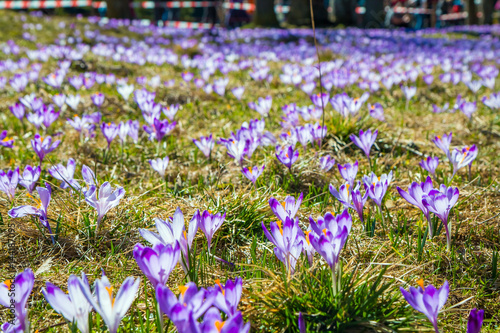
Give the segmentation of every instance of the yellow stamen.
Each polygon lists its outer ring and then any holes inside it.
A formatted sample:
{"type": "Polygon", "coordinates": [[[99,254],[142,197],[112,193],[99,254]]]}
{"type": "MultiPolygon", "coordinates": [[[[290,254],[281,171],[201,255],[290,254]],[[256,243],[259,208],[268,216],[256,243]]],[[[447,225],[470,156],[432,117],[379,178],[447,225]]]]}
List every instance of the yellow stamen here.
{"type": "Polygon", "coordinates": [[[7,287],[7,289],[10,289],[12,284],[12,280],[8,279],[9,280],[5,280],[4,283],[7,287]]]}
{"type": "Polygon", "coordinates": [[[349,190],[350,184],[346,184],[346,188],[348,192],[349,190]]]}
{"type": "Polygon", "coordinates": [[[288,153],[287,152],[285,155],[288,159],[289,157],[288,153]]]}
{"type": "Polygon", "coordinates": [[[215,326],[218,332],[221,332],[222,329],[225,323],[226,322],[216,321],[215,322],[215,326]]]}
{"type": "Polygon", "coordinates": [[[107,286],[105,287],[109,294],[110,299],[111,299],[112,304],[112,308],[114,306],[115,298],[113,298],[112,291],[113,293],[113,288],[112,286],[108,287],[107,286]]]}
{"type": "Polygon", "coordinates": [[[327,230],[325,227],[322,231],[326,237],[327,233],[326,235],[327,231],[327,230]]]}
{"type": "Polygon", "coordinates": [[[372,105],[371,108],[371,110],[374,110],[375,109],[375,105],[372,105]]]}
{"type": "Polygon", "coordinates": [[[418,280],[417,279],[417,283],[424,291],[425,289],[424,284],[424,280],[422,278],[418,280]]]}
{"type": "Polygon", "coordinates": [[[278,225],[280,233],[281,233],[282,236],[283,234],[282,224],[281,220],[277,220],[276,223],[278,225]]]}
{"type": "Polygon", "coordinates": [[[305,237],[306,241],[308,244],[309,246],[310,244],[309,235],[310,231],[305,231],[305,237]]]}
{"type": "Polygon", "coordinates": [[[223,295],[225,295],[225,291],[221,284],[219,279],[216,279],[215,282],[220,288],[223,295]]]}
{"type": "Polygon", "coordinates": [[[283,201],[282,204],[282,205],[285,209],[286,205],[286,201],[283,201]]]}
{"type": "Polygon", "coordinates": [[[112,123],[107,123],[108,126],[112,125],[110,124],[112,123]]]}
{"type": "Polygon", "coordinates": [[[40,136],[40,141],[43,142],[44,138],[40,136]]]}
{"type": "Polygon", "coordinates": [[[180,292],[183,297],[186,291],[187,291],[189,287],[187,286],[180,286],[178,287],[180,292]]]}
{"type": "Polygon", "coordinates": [[[249,171],[251,175],[252,173],[252,167],[248,167],[248,171],[249,171]]]}
{"type": "Polygon", "coordinates": [[[6,137],[1,141],[4,142],[5,142],[13,140],[13,138],[11,137],[6,137]]]}
{"type": "Polygon", "coordinates": [[[290,136],[291,136],[291,132],[289,131],[286,133],[290,136]]]}
{"type": "Polygon", "coordinates": [[[183,234],[185,239],[187,239],[187,234],[185,230],[184,229],[183,234]]]}
{"type": "Polygon", "coordinates": [[[467,155],[467,152],[463,153],[463,156],[460,162],[461,163],[464,161],[467,155]]]}
{"type": "Polygon", "coordinates": [[[33,197],[31,194],[27,193],[26,194],[27,196],[34,200],[37,204],[37,209],[40,209],[42,204],[40,200],[33,197]]]}

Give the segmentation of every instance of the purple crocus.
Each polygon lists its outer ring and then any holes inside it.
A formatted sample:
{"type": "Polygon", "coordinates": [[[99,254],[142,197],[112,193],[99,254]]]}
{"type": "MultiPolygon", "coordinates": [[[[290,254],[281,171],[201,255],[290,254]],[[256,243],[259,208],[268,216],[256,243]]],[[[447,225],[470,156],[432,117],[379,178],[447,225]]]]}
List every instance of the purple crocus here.
{"type": "Polygon", "coordinates": [[[173,243],[175,244],[157,244],[152,248],[143,246],[142,244],[136,244],[133,251],[133,255],[139,267],[155,288],[158,284],[165,285],[171,273],[179,261],[180,251],[180,246],[178,242],[173,243]]]}
{"type": "Polygon", "coordinates": [[[27,215],[34,215],[39,217],[41,224],[47,228],[53,242],[54,244],[54,240],[49,222],[47,216],[47,209],[51,199],[51,186],[47,183],[44,185],[47,187],[36,187],[40,199],[37,199],[30,195],[27,195],[30,197],[36,202],[37,206],[24,205],[15,207],[11,209],[8,213],[9,216],[13,218],[18,218],[23,217],[27,215]]]}
{"type": "Polygon", "coordinates": [[[335,159],[334,159],[329,155],[328,155],[321,157],[319,160],[320,169],[326,172],[328,172],[334,165],[335,167],[335,159]]]}
{"type": "Polygon", "coordinates": [[[214,145],[214,141],[211,133],[209,136],[205,137],[201,136],[198,140],[194,139],[193,138],[193,142],[201,151],[207,158],[210,158],[212,149],[213,149],[214,145]]]}
{"type": "Polygon", "coordinates": [[[427,159],[422,160],[419,164],[422,168],[430,173],[430,174],[435,175],[436,170],[439,163],[439,158],[437,157],[432,157],[428,156],[427,159]]]}
{"type": "Polygon", "coordinates": [[[174,121],[170,123],[168,120],[160,120],[156,118],[155,117],[153,123],[150,128],[150,126],[144,125],[143,128],[150,136],[150,140],[156,140],[159,142],[174,129],[177,123],[177,122],[174,121]]]}
{"type": "Polygon", "coordinates": [[[94,290],[95,298],[88,285],[82,281],[79,281],[80,287],[87,300],[100,315],[111,333],[116,333],[120,323],[123,318],[135,299],[140,283],[140,279],[135,279],[132,277],[127,277],[116,294],[116,299],[113,295],[113,287],[103,272],[101,279],[96,279],[94,283],[94,290]]]}
{"type": "Polygon", "coordinates": [[[340,253],[346,241],[352,226],[352,219],[346,208],[343,213],[335,217],[332,214],[328,213],[322,218],[318,219],[318,222],[314,222],[314,219],[310,219],[312,231],[309,235],[310,242],[314,248],[323,258],[326,261],[332,272],[333,289],[333,293],[337,295],[338,289],[338,283],[336,277],[336,269],[340,253]]]}
{"type": "Polygon", "coordinates": [[[100,93],[101,92],[96,92],[96,93],[91,95],[91,99],[94,104],[97,108],[100,108],[104,102],[105,98],[104,94],[100,93]]]}
{"type": "Polygon", "coordinates": [[[357,161],[353,164],[348,164],[342,165],[338,164],[338,168],[341,176],[345,180],[351,185],[349,186],[354,186],[354,181],[358,171],[358,161],[357,161]]]}
{"type": "Polygon", "coordinates": [[[299,333],[306,333],[306,323],[303,317],[303,316],[302,312],[299,312],[298,321],[299,333]]]}
{"type": "Polygon", "coordinates": [[[372,105],[370,104],[368,104],[370,116],[380,121],[385,122],[384,110],[381,104],[380,103],[376,103],[372,105]]]}
{"type": "Polygon", "coordinates": [[[303,200],[303,194],[302,192],[296,200],[294,196],[287,196],[283,202],[281,203],[276,199],[272,197],[270,198],[269,203],[271,209],[276,216],[283,222],[285,221],[287,217],[293,219],[297,213],[303,200]]]}
{"type": "Polygon", "coordinates": [[[204,233],[207,239],[208,245],[208,249],[210,252],[211,242],[214,234],[220,227],[224,221],[227,213],[221,214],[219,213],[213,214],[209,211],[205,210],[201,216],[199,227],[204,233]]]}
{"type": "Polygon", "coordinates": [[[149,160],[149,163],[153,169],[154,170],[158,172],[163,179],[165,176],[165,171],[169,163],[169,158],[167,155],[166,157],[149,160]]]}
{"type": "Polygon", "coordinates": [[[27,189],[30,194],[32,193],[41,173],[41,169],[39,165],[35,168],[29,165],[27,165],[24,170],[22,176],[19,180],[19,184],[27,189]]]}
{"type": "MultiPolygon", "coordinates": [[[[58,164],[48,169],[49,174],[53,177],[61,181],[60,188],[65,189],[69,187],[73,189],[79,190],[80,186],[77,181],[73,179],[74,176],[76,163],[74,159],[70,158],[69,157],[66,168],[63,164],[58,164]]],[[[84,170],[86,168],[84,165],[84,170]]]]}
{"type": "Polygon", "coordinates": [[[375,141],[378,134],[378,130],[374,130],[373,135],[371,129],[369,129],[365,132],[362,130],[360,130],[359,135],[359,137],[353,134],[350,135],[350,139],[361,149],[362,149],[369,161],[370,159],[370,152],[371,148],[375,141]]]}
{"type": "Polygon", "coordinates": [[[249,149],[250,141],[242,138],[236,141],[234,140],[225,143],[225,145],[227,149],[227,154],[232,158],[240,165],[242,164],[245,155],[248,153],[249,149]]]}
{"type": "Polygon", "coordinates": [[[8,133],[5,129],[4,131],[0,132],[0,146],[2,146],[8,148],[12,148],[14,143],[14,139],[12,137],[8,137],[8,133]]]}
{"type": "Polygon", "coordinates": [[[158,284],[156,288],[156,297],[160,310],[167,315],[174,324],[179,332],[183,333],[194,332],[201,332],[194,327],[198,326],[197,320],[213,305],[217,294],[215,291],[208,291],[203,288],[198,289],[195,283],[191,282],[183,286],[179,286],[180,293],[178,297],[166,286],[158,284]]]}
{"type": "Polygon", "coordinates": [[[453,168],[453,173],[452,178],[459,169],[463,167],[468,165],[470,166],[477,156],[478,152],[476,145],[472,145],[471,147],[467,146],[460,150],[455,148],[452,152],[450,158],[453,168]]]}
{"type": "Polygon", "coordinates": [[[365,193],[362,197],[360,190],[360,183],[358,180],[358,183],[356,187],[351,191],[352,202],[353,202],[352,206],[356,211],[361,222],[364,222],[363,213],[363,209],[366,202],[368,198],[368,190],[365,184],[365,193]]]}
{"type": "Polygon", "coordinates": [[[477,308],[473,308],[475,309],[472,309],[469,315],[467,326],[467,333],[479,333],[481,330],[484,318],[484,310],[478,310],[477,308]]]}
{"type": "Polygon", "coordinates": [[[17,274],[13,280],[9,279],[0,284],[0,304],[10,309],[14,310],[15,321],[14,325],[10,322],[6,323],[1,327],[4,332],[13,332],[17,333],[28,332],[30,331],[29,327],[30,327],[28,316],[28,311],[26,307],[29,295],[30,295],[33,288],[35,278],[33,272],[29,267],[21,273],[17,274]]]}
{"type": "Polygon", "coordinates": [[[52,95],[52,99],[55,104],[60,108],[62,108],[65,103],[66,100],[66,96],[63,94],[57,94],[53,96],[52,95]]]}
{"type": "Polygon", "coordinates": [[[449,214],[451,210],[456,203],[459,196],[459,192],[458,188],[449,187],[449,188],[442,184],[439,190],[431,190],[428,195],[425,195],[422,200],[423,204],[426,206],[429,211],[437,215],[443,223],[446,232],[447,242],[447,248],[449,252],[451,245],[451,226],[448,220],[449,214]]]}
{"type": "Polygon", "coordinates": [[[52,142],[52,137],[48,136],[44,138],[42,137],[37,133],[31,141],[31,144],[33,149],[38,156],[40,161],[40,165],[42,164],[44,157],[58,147],[61,141],[59,140],[58,140],[53,143],[52,142]]]}
{"type": "Polygon", "coordinates": [[[236,87],[231,90],[236,99],[241,100],[242,97],[245,90],[245,87],[241,86],[240,87],[236,87]]]}
{"type": "Polygon", "coordinates": [[[114,123],[102,123],[101,126],[101,130],[106,140],[108,145],[108,150],[110,147],[111,143],[113,140],[118,134],[118,126],[114,123]]]}
{"type": "Polygon", "coordinates": [[[213,289],[217,290],[217,295],[214,302],[214,306],[229,316],[236,314],[238,312],[237,308],[241,298],[242,292],[242,280],[239,276],[234,280],[228,279],[224,285],[221,284],[219,279],[215,280],[216,285],[213,289]]]}
{"type": "Polygon", "coordinates": [[[470,120],[472,116],[477,109],[477,105],[476,102],[463,102],[460,106],[459,110],[460,109],[470,120]]]}
{"type": "Polygon", "coordinates": [[[251,166],[241,169],[242,174],[253,183],[255,184],[258,177],[262,174],[265,167],[265,165],[262,165],[262,167],[251,167],[251,166]]]}
{"type": "Polygon", "coordinates": [[[416,310],[427,316],[427,317],[434,327],[436,333],[439,333],[437,322],[438,312],[443,307],[447,300],[449,292],[449,285],[448,281],[445,281],[442,287],[437,290],[432,284],[424,288],[424,282],[422,279],[418,281],[420,288],[410,287],[409,291],[407,291],[400,286],[400,290],[407,302],[416,310]]]}
{"type": "Polygon", "coordinates": [[[121,187],[117,187],[114,191],[109,182],[106,182],[101,185],[99,189],[94,185],[91,185],[88,191],[84,193],[86,202],[91,206],[96,209],[98,215],[97,218],[97,223],[96,230],[97,230],[102,219],[107,212],[118,205],[125,194],[125,190],[121,187]]]}
{"type": "Polygon", "coordinates": [[[365,183],[368,195],[380,208],[382,204],[383,199],[386,193],[392,179],[392,170],[388,175],[384,174],[380,177],[378,177],[373,173],[369,176],[363,176],[363,182],[365,183]]]}
{"type": "Polygon", "coordinates": [[[80,283],[88,287],[88,281],[86,276],[83,272],[81,279],[72,274],[68,280],[68,294],[62,291],[61,289],[49,282],[46,282],[46,288],[42,288],[42,293],[47,301],[55,311],[61,314],[71,325],[76,322],[78,329],[83,333],[90,333],[89,324],[89,316],[92,310],[92,305],[90,304],[80,288],[80,283]]]}
{"type": "Polygon", "coordinates": [[[146,240],[154,245],[159,244],[172,244],[179,242],[183,258],[181,261],[181,265],[186,273],[187,273],[190,266],[189,256],[189,252],[200,222],[200,212],[197,210],[190,222],[188,228],[188,233],[186,230],[184,223],[184,215],[178,206],[175,212],[173,218],[170,218],[171,223],[170,223],[159,218],[155,218],[155,222],[158,233],[157,234],[145,229],[139,229],[141,236],[146,240]]]}
{"type": "Polygon", "coordinates": [[[407,192],[403,190],[399,187],[396,187],[400,195],[410,204],[415,206],[420,209],[425,216],[427,220],[429,227],[429,232],[431,239],[433,236],[433,228],[430,217],[430,213],[427,207],[423,202],[423,198],[427,195],[429,195],[430,191],[433,190],[432,178],[428,176],[425,181],[421,183],[413,182],[409,187],[407,192]]]}
{"type": "Polygon", "coordinates": [[[261,224],[262,228],[268,240],[272,242],[275,245],[274,252],[276,256],[284,265],[289,274],[293,274],[295,270],[295,266],[298,258],[302,252],[303,244],[299,231],[300,229],[298,222],[298,218],[294,219],[287,216],[283,222],[280,220],[270,223],[270,230],[269,232],[263,221],[261,224]]]}
{"type": "Polygon", "coordinates": [[[19,167],[15,168],[17,169],[12,170],[8,170],[6,174],[3,170],[0,170],[0,191],[4,192],[8,197],[11,201],[13,201],[15,196],[15,192],[18,184],[19,182],[19,167]]]}
{"type": "Polygon", "coordinates": [[[258,102],[249,102],[248,104],[249,108],[250,108],[258,112],[261,116],[265,117],[268,116],[270,110],[272,106],[272,97],[270,96],[266,96],[266,98],[259,97],[258,102]]]}
{"type": "Polygon", "coordinates": [[[432,141],[435,145],[445,153],[449,160],[450,158],[450,146],[452,138],[452,132],[448,133],[450,134],[446,134],[446,133],[441,136],[436,136],[432,141]]]}
{"type": "Polygon", "coordinates": [[[293,146],[288,146],[283,148],[279,146],[276,146],[276,156],[278,160],[290,170],[291,170],[292,165],[297,161],[299,154],[299,150],[294,150],[293,146]]]}
{"type": "Polygon", "coordinates": [[[169,120],[172,121],[174,120],[175,116],[180,108],[180,105],[178,104],[173,104],[162,108],[162,111],[169,120]]]}
{"type": "Polygon", "coordinates": [[[352,207],[351,203],[350,193],[350,189],[349,191],[350,183],[346,183],[340,186],[338,192],[337,190],[331,183],[329,186],[329,190],[332,195],[343,205],[346,207],[352,207]]]}
{"type": "Polygon", "coordinates": [[[20,120],[21,120],[24,118],[25,112],[25,108],[23,104],[19,103],[15,103],[15,104],[9,107],[10,110],[14,116],[20,120]]]}
{"type": "Polygon", "coordinates": [[[330,98],[329,94],[325,93],[317,93],[319,94],[311,95],[310,98],[315,107],[323,109],[327,107],[330,98]]]}
{"type": "Polygon", "coordinates": [[[203,321],[200,326],[198,331],[196,328],[196,324],[198,323],[193,320],[192,323],[193,323],[189,329],[185,331],[179,331],[179,333],[248,333],[250,330],[250,323],[244,323],[242,315],[239,311],[232,315],[227,317],[224,322],[222,318],[220,312],[217,308],[211,307],[206,313],[203,318],[203,321]]]}

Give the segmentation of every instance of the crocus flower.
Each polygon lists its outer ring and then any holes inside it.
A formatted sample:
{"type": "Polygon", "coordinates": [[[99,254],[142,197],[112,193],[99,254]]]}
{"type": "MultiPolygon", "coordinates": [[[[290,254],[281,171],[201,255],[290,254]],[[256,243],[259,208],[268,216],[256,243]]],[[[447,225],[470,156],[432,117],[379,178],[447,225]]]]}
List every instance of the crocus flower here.
{"type": "Polygon", "coordinates": [[[33,168],[32,166],[28,165],[27,165],[24,170],[22,176],[19,181],[19,184],[27,189],[30,194],[31,194],[41,173],[41,169],[40,166],[33,168]]]}
{"type": "Polygon", "coordinates": [[[0,132],[0,146],[2,146],[8,148],[12,148],[13,145],[14,147],[14,139],[7,136],[7,131],[2,131],[4,132],[0,132]]]}
{"type": "Polygon", "coordinates": [[[350,183],[346,183],[340,186],[338,192],[337,190],[331,183],[329,186],[329,190],[332,195],[341,203],[346,207],[352,207],[351,203],[350,193],[350,189],[349,191],[350,183]]]}
{"type": "Polygon", "coordinates": [[[281,203],[276,199],[272,197],[270,198],[269,203],[271,209],[276,216],[283,222],[285,221],[287,217],[293,219],[297,213],[303,200],[303,193],[301,193],[297,200],[292,196],[287,196],[284,202],[281,203]]]}
{"type": "Polygon", "coordinates": [[[358,161],[357,161],[353,164],[348,164],[342,165],[338,164],[338,168],[341,176],[345,180],[352,186],[354,185],[354,181],[358,171],[358,161]]]}
{"type": "Polygon", "coordinates": [[[352,226],[352,219],[347,210],[344,210],[344,212],[336,217],[331,214],[327,213],[323,219],[319,219],[315,224],[311,218],[311,227],[313,231],[309,235],[310,242],[315,249],[323,258],[327,263],[331,270],[333,275],[333,290],[335,295],[337,291],[336,266],[339,260],[340,252],[344,246],[352,226]]]}
{"type": "Polygon", "coordinates": [[[47,209],[51,199],[51,186],[47,183],[44,185],[47,187],[38,187],[36,188],[39,195],[40,199],[36,199],[30,195],[29,196],[37,203],[37,207],[26,205],[18,206],[11,209],[8,213],[10,217],[14,218],[18,218],[23,217],[27,215],[35,215],[39,217],[41,224],[47,228],[54,244],[54,240],[49,222],[47,216],[47,209]]]}
{"type": "Polygon", "coordinates": [[[443,307],[447,300],[449,292],[449,285],[448,281],[445,281],[442,287],[438,289],[431,285],[424,287],[424,280],[418,280],[420,288],[410,287],[409,291],[407,291],[400,286],[400,290],[407,302],[416,310],[426,315],[429,320],[432,324],[436,333],[439,333],[437,322],[438,312],[443,307]]]}
{"type": "Polygon", "coordinates": [[[242,292],[242,279],[238,276],[234,281],[230,279],[227,280],[225,285],[221,284],[219,279],[215,280],[216,283],[215,290],[217,290],[217,295],[214,302],[214,306],[215,306],[229,316],[236,314],[238,312],[237,308],[241,298],[242,292]]]}
{"type": "Polygon", "coordinates": [[[294,219],[287,216],[283,222],[280,220],[270,223],[270,233],[263,222],[261,224],[264,233],[268,239],[270,241],[275,245],[274,252],[277,258],[284,264],[287,271],[291,274],[293,274],[295,270],[295,265],[303,247],[303,243],[299,233],[299,229],[298,218],[294,219]]]}
{"type": "Polygon", "coordinates": [[[117,187],[114,191],[109,182],[106,182],[101,185],[99,189],[94,185],[91,185],[88,191],[84,193],[86,202],[91,206],[97,210],[97,223],[96,230],[98,229],[100,222],[106,213],[110,210],[118,205],[125,194],[125,190],[121,187],[117,187]]]}
{"type": "Polygon", "coordinates": [[[207,158],[210,158],[211,152],[214,146],[214,141],[212,137],[212,134],[208,135],[210,136],[205,137],[201,136],[198,140],[194,139],[193,138],[193,143],[198,147],[207,158]]]}
{"type": "Polygon", "coordinates": [[[435,172],[439,163],[439,158],[437,157],[430,157],[430,156],[426,159],[422,160],[419,164],[422,168],[430,173],[430,174],[435,175],[435,172]]]}
{"type": "Polygon", "coordinates": [[[37,133],[31,141],[31,144],[33,149],[38,156],[40,161],[40,165],[42,164],[44,157],[58,147],[61,141],[59,140],[58,140],[53,143],[52,142],[52,137],[48,136],[44,138],[42,137],[37,133]]]}
{"type": "Polygon", "coordinates": [[[476,102],[465,102],[461,104],[460,109],[470,120],[471,118],[475,111],[476,113],[477,107],[476,102]]]}
{"type": "Polygon", "coordinates": [[[91,95],[91,99],[94,104],[97,108],[100,108],[104,102],[105,98],[104,94],[100,93],[101,92],[96,92],[96,93],[91,95]]]}
{"type": "Polygon", "coordinates": [[[245,87],[241,86],[240,87],[236,87],[231,90],[231,91],[236,98],[236,99],[241,100],[242,97],[245,90],[245,87]]]}
{"type": "Polygon", "coordinates": [[[181,260],[181,265],[186,273],[189,268],[189,252],[200,222],[200,212],[197,210],[190,222],[188,228],[187,234],[184,223],[184,215],[178,206],[172,219],[170,217],[171,223],[165,221],[159,218],[155,218],[155,222],[158,233],[157,234],[145,229],[139,229],[141,236],[146,240],[154,245],[159,244],[174,244],[175,242],[179,242],[184,260],[181,260]]]}
{"type": "MultiPolygon", "coordinates": [[[[200,326],[199,333],[247,333],[250,331],[250,323],[244,323],[242,315],[239,311],[232,315],[227,317],[226,321],[223,321],[219,311],[215,308],[211,307],[206,313],[203,318],[203,321],[200,326]]],[[[196,330],[191,329],[185,333],[198,333],[196,330]]]]}
{"type": "Polygon", "coordinates": [[[376,178],[369,182],[365,179],[363,179],[365,183],[368,195],[377,205],[377,206],[381,207],[383,199],[387,191],[389,185],[392,178],[392,171],[391,171],[389,179],[387,177],[383,180],[381,176],[380,180],[376,178]]]}
{"type": "Polygon", "coordinates": [[[483,103],[488,107],[493,110],[498,109],[500,109],[500,92],[496,93],[493,93],[489,96],[485,96],[482,100],[483,103]]]}
{"type": "Polygon", "coordinates": [[[430,213],[427,207],[423,202],[424,196],[429,195],[430,191],[433,190],[432,178],[428,176],[425,181],[421,183],[415,182],[410,185],[407,192],[403,190],[399,187],[396,187],[400,195],[410,204],[415,206],[421,210],[425,216],[428,222],[429,228],[430,237],[433,238],[433,228],[431,224],[430,213]]]}
{"type": "MultiPolygon", "coordinates": [[[[77,181],[73,179],[75,170],[76,163],[74,159],[70,158],[69,157],[66,168],[63,164],[59,164],[48,169],[49,174],[53,177],[61,181],[60,187],[63,189],[70,187],[73,189],[81,189],[77,181]]],[[[83,169],[84,170],[89,167],[84,166],[83,169]]],[[[82,171],[83,174],[87,171],[82,171]]]]}
{"type": "Polygon", "coordinates": [[[124,85],[119,85],[117,88],[117,92],[122,96],[125,101],[127,101],[134,90],[134,86],[133,84],[129,85],[123,84],[124,85]]]}
{"type": "Polygon", "coordinates": [[[353,204],[352,205],[353,207],[356,211],[361,222],[364,222],[363,213],[363,209],[368,197],[368,190],[365,184],[365,192],[364,196],[362,196],[359,188],[360,188],[360,183],[358,180],[358,183],[356,187],[351,191],[351,195],[353,204]]]}
{"type": "Polygon", "coordinates": [[[258,112],[261,116],[265,117],[268,115],[272,105],[272,97],[270,96],[266,96],[266,98],[259,97],[258,102],[249,102],[248,105],[250,108],[258,112]]]}
{"type": "Polygon", "coordinates": [[[118,291],[116,297],[113,297],[113,287],[103,272],[102,278],[95,280],[94,285],[95,299],[88,285],[82,281],[79,281],[80,287],[87,300],[100,315],[111,333],[116,333],[120,323],[136,297],[140,282],[139,278],[135,280],[133,277],[127,277],[118,291]]]}
{"type": "Polygon", "coordinates": [[[448,220],[449,214],[451,210],[456,203],[459,196],[459,192],[458,188],[446,187],[445,185],[441,185],[439,190],[431,190],[428,195],[425,195],[422,200],[423,204],[426,206],[429,211],[437,215],[443,223],[446,232],[447,242],[447,249],[450,250],[451,246],[451,227],[448,220]]]}
{"type": "Polygon", "coordinates": [[[156,297],[160,310],[167,315],[174,324],[179,332],[185,333],[192,332],[197,332],[197,330],[193,330],[192,326],[197,326],[196,322],[213,304],[217,295],[215,291],[208,291],[203,288],[198,289],[195,283],[191,282],[183,286],[179,286],[180,293],[178,297],[166,286],[158,284],[156,288],[156,297]]]}
{"type": "Polygon", "coordinates": [[[55,104],[56,105],[60,108],[62,108],[65,103],[66,99],[66,96],[63,94],[57,94],[53,96],[52,95],[52,99],[55,104]]]}
{"type": "Polygon", "coordinates": [[[299,312],[298,320],[299,332],[300,333],[306,333],[306,324],[304,319],[303,316],[302,312],[299,312]]]}
{"type": "Polygon", "coordinates": [[[149,163],[153,169],[154,170],[158,172],[162,178],[165,176],[165,171],[169,163],[169,158],[167,155],[166,157],[149,160],[149,163]]]}
{"type": "Polygon", "coordinates": [[[253,168],[250,166],[246,168],[241,169],[242,174],[253,183],[255,184],[258,177],[262,174],[265,167],[265,165],[262,165],[262,167],[253,167],[253,168]]]}
{"type": "Polygon", "coordinates": [[[10,328],[15,333],[30,332],[29,327],[28,312],[26,307],[29,295],[30,295],[33,288],[35,278],[33,272],[29,267],[15,276],[14,280],[9,279],[0,284],[0,304],[10,309],[13,308],[16,321],[16,324],[2,325],[2,329],[8,332],[10,328]]]}
{"type": "Polygon", "coordinates": [[[78,106],[81,100],[80,95],[76,94],[78,95],[68,95],[65,102],[69,106],[75,111],[78,109],[78,106]]]}
{"type": "Polygon", "coordinates": [[[276,146],[276,156],[278,160],[290,170],[291,170],[292,165],[297,161],[299,154],[299,150],[294,150],[292,146],[288,146],[283,148],[279,146],[276,146]]]}
{"type": "Polygon", "coordinates": [[[110,147],[110,145],[113,140],[118,134],[118,127],[116,124],[112,123],[102,123],[101,126],[101,130],[108,144],[108,150],[110,147]]]}
{"type": "Polygon", "coordinates": [[[415,96],[417,89],[418,88],[414,87],[402,86],[401,88],[407,100],[408,101],[412,99],[415,96]]]}
{"type": "Polygon", "coordinates": [[[473,308],[475,309],[472,309],[469,315],[467,326],[467,333],[479,333],[481,330],[484,318],[484,310],[478,310],[477,308],[473,308]]]}
{"type": "Polygon", "coordinates": [[[15,103],[15,104],[9,107],[10,110],[14,116],[20,120],[22,120],[25,114],[25,108],[23,104],[19,103],[15,103]]]}
{"type": "Polygon", "coordinates": [[[80,284],[85,285],[88,289],[88,281],[86,276],[83,272],[81,279],[72,274],[68,280],[68,294],[62,291],[61,289],[49,282],[46,282],[46,288],[42,288],[42,293],[47,301],[55,311],[61,314],[71,325],[76,322],[78,329],[83,333],[90,333],[89,326],[89,315],[92,309],[92,307],[83,293],[80,284]]]}
{"type": "Polygon", "coordinates": [[[165,285],[171,273],[179,261],[180,251],[180,247],[178,241],[173,244],[169,244],[165,245],[160,243],[153,246],[153,248],[146,247],[141,244],[136,244],[133,251],[134,257],[139,267],[156,289],[157,284],[165,285]]]}
{"type": "Polygon", "coordinates": [[[204,233],[207,239],[208,245],[208,249],[210,252],[211,242],[214,234],[220,227],[224,221],[226,216],[226,212],[222,215],[219,213],[213,214],[209,211],[205,210],[201,216],[199,227],[204,233]]]}
{"type": "Polygon", "coordinates": [[[241,165],[243,161],[245,155],[248,153],[249,149],[250,141],[248,140],[241,139],[236,141],[234,140],[225,143],[227,149],[227,153],[231,158],[235,159],[236,162],[241,165]]]}
{"type": "Polygon", "coordinates": [[[461,150],[455,148],[452,152],[450,158],[453,168],[453,177],[459,169],[467,165],[471,165],[474,160],[476,159],[478,152],[476,145],[472,145],[471,147],[466,146],[461,150]]]}
{"type": "Polygon", "coordinates": [[[446,133],[441,136],[436,136],[432,141],[435,145],[445,153],[449,160],[450,158],[450,146],[452,138],[452,132],[449,132],[451,133],[447,135],[446,133]]]}
{"type": "Polygon", "coordinates": [[[370,104],[368,104],[370,116],[380,121],[385,122],[385,120],[384,111],[382,106],[380,103],[376,103],[372,105],[370,104]]]}
{"type": "Polygon", "coordinates": [[[17,186],[19,182],[19,167],[15,168],[17,169],[11,170],[10,170],[6,173],[2,170],[0,170],[0,191],[4,192],[8,197],[11,201],[13,201],[15,196],[15,191],[17,186]]]}
{"type": "Polygon", "coordinates": [[[325,109],[328,104],[330,98],[329,94],[325,93],[317,93],[319,94],[311,95],[310,98],[311,100],[314,105],[318,108],[325,109]]]}
{"type": "Polygon", "coordinates": [[[174,120],[175,116],[180,108],[180,105],[178,104],[172,104],[172,105],[162,108],[162,111],[169,120],[172,121],[174,120]]]}
{"type": "Polygon", "coordinates": [[[177,123],[177,122],[174,121],[170,123],[168,120],[160,120],[156,118],[154,118],[153,123],[151,127],[144,124],[143,128],[149,135],[150,133],[150,140],[156,140],[159,142],[174,129],[177,123]]]}
{"type": "Polygon", "coordinates": [[[370,161],[370,152],[371,148],[375,141],[378,134],[378,130],[374,130],[376,131],[372,133],[371,129],[370,129],[365,132],[362,130],[360,130],[359,135],[359,137],[353,134],[350,135],[350,139],[361,149],[362,149],[365,154],[370,161]]]}

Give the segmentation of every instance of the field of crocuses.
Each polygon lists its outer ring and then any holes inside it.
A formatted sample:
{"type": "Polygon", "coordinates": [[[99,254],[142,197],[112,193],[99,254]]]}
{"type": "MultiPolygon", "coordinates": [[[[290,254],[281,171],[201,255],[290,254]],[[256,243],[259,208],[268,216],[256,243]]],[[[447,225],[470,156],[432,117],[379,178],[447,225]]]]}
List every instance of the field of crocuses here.
{"type": "Polygon", "coordinates": [[[410,331],[461,332],[497,332],[500,328],[500,211],[499,159],[500,144],[500,27],[460,27],[416,32],[348,29],[315,30],[215,29],[211,31],[183,30],[152,26],[140,22],[83,18],[45,17],[39,14],[0,12],[0,206],[2,234],[0,301],[3,332],[307,332],[387,332],[410,331]]]}

